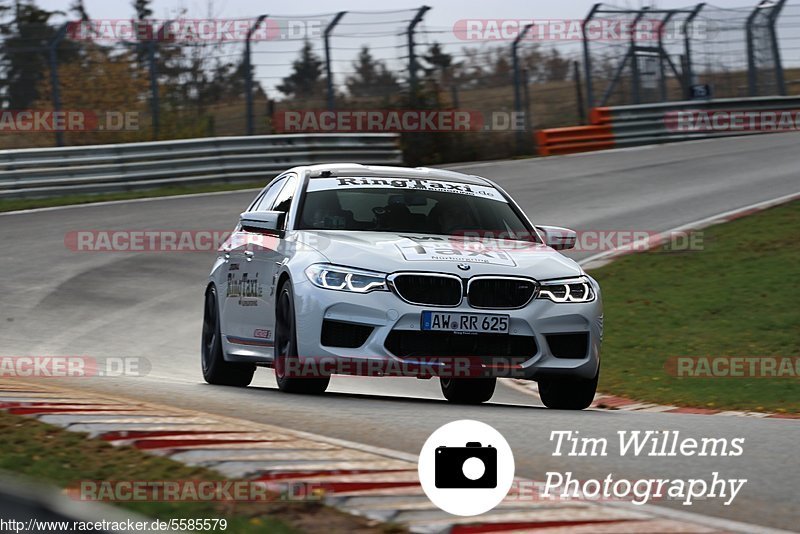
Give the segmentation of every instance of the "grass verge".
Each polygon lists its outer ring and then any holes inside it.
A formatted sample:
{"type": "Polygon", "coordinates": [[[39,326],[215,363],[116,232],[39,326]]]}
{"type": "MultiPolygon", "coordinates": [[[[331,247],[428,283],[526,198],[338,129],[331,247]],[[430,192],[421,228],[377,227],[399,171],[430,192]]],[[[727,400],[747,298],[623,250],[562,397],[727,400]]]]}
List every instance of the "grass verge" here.
{"type": "Polygon", "coordinates": [[[767,411],[786,413],[800,413],[800,377],[737,378],[729,377],[704,378],[672,376],[667,370],[668,359],[675,357],[800,357],[800,285],[796,281],[800,256],[800,202],[794,202],[747,217],[703,230],[703,250],[687,251],[656,250],[624,257],[592,272],[603,288],[605,315],[605,333],[600,391],[656,403],[719,409],[767,411]]]}
{"type": "MultiPolygon", "coordinates": [[[[0,470],[63,488],[75,488],[80,480],[149,481],[223,480],[221,475],[206,469],[186,466],[166,458],[146,454],[132,447],[114,447],[101,440],[89,439],[83,434],[71,432],[28,418],[0,411],[0,470]]],[[[362,518],[352,516],[313,501],[292,502],[277,500],[268,502],[126,502],[113,504],[151,518],[167,520],[172,519],[225,518],[228,522],[226,531],[238,533],[350,532],[373,533],[402,532],[394,525],[375,525],[362,518]]]]}
{"type": "Polygon", "coordinates": [[[37,208],[62,206],[74,204],[87,204],[105,201],[174,196],[179,195],[258,188],[263,187],[269,181],[265,179],[264,181],[260,181],[172,186],[158,188],[109,193],[85,194],[67,195],[58,197],[7,199],[0,200],[0,212],[4,212],[37,208]]]}

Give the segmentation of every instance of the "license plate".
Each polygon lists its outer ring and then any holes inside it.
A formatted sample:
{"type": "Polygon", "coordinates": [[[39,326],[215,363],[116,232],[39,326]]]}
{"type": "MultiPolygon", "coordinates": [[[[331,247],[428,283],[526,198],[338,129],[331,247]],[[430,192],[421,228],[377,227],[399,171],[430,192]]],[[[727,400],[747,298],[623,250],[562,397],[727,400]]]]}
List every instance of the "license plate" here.
{"type": "Polygon", "coordinates": [[[509,329],[509,315],[503,315],[477,314],[465,313],[458,313],[431,311],[423,311],[421,328],[425,331],[447,331],[461,333],[508,333],[509,329]]]}

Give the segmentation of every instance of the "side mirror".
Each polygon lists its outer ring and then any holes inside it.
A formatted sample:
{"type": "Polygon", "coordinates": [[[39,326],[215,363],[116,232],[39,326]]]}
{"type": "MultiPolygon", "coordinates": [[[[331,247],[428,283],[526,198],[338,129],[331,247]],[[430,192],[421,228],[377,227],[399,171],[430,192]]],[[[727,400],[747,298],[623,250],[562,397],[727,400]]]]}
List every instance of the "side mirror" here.
{"type": "Polygon", "coordinates": [[[565,228],[552,226],[538,226],[535,228],[544,234],[545,244],[555,250],[566,250],[573,249],[576,245],[577,237],[577,233],[573,230],[565,228]]]}
{"type": "Polygon", "coordinates": [[[281,234],[283,227],[286,214],[284,212],[272,211],[264,211],[262,212],[245,212],[240,215],[240,224],[243,230],[255,233],[281,234]]]}

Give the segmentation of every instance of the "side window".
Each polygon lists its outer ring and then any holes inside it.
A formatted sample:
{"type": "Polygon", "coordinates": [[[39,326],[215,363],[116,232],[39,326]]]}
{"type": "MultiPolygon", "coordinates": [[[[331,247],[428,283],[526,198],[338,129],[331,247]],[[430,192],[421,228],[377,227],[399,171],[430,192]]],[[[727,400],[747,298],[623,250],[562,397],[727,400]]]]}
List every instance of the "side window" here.
{"type": "Polygon", "coordinates": [[[287,178],[288,179],[285,185],[275,200],[271,211],[278,211],[288,213],[294,196],[298,178],[295,174],[287,178]]]}
{"type": "Polygon", "coordinates": [[[288,178],[282,178],[269,187],[267,191],[263,195],[255,204],[253,208],[249,211],[269,211],[272,204],[286,183],[288,178]]]}

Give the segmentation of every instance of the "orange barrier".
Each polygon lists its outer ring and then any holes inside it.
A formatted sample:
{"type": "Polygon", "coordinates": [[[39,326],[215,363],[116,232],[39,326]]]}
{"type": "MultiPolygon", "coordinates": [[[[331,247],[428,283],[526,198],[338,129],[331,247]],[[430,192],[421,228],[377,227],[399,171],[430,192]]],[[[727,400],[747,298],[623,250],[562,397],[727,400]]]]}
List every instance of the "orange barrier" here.
{"type": "Polygon", "coordinates": [[[614,136],[610,125],[594,125],[540,130],[536,134],[539,154],[543,156],[578,153],[611,148],[615,146],[614,136]]]}
{"type": "Polygon", "coordinates": [[[589,117],[591,124],[596,125],[602,125],[611,124],[612,120],[611,108],[607,107],[597,107],[591,109],[589,117]]]}
{"type": "Polygon", "coordinates": [[[591,108],[589,118],[592,125],[540,130],[536,132],[536,138],[538,150],[541,156],[568,154],[615,148],[615,143],[611,125],[612,121],[611,109],[607,107],[591,108]]]}

